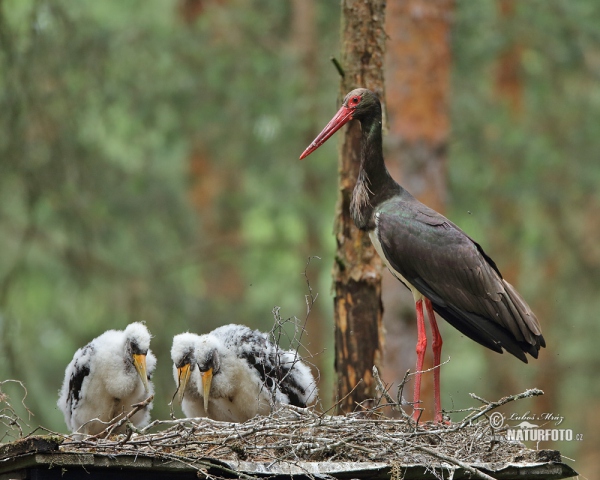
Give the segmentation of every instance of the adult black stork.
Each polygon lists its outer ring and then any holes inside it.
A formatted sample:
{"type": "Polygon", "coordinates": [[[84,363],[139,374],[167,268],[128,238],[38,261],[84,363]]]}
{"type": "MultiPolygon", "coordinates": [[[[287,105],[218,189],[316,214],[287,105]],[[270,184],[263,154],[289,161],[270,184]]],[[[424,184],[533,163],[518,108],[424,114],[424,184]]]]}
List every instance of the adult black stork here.
{"type": "MultiPolygon", "coordinates": [[[[414,297],[417,315],[417,359],[414,392],[415,406],[420,402],[421,374],[427,342],[423,309],[424,304],[431,324],[434,359],[434,386],[435,422],[442,422],[439,367],[441,358],[442,339],[435,318],[434,311],[464,334],[484,346],[501,354],[504,349],[527,364],[526,352],[537,359],[540,348],[546,346],[538,320],[522,297],[502,276],[495,263],[480,246],[447,218],[418,201],[392,178],[385,165],[382,150],[382,114],[380,101],[374,93],[364,88],[352,90],[345,98],[342,107],[300,157],[304,158],[318,148],[349,120],[356,119],[362,124],[361,164],[350,207],[352,217],[358,229],[367,231],[376,250],[394,276],[410,289],[414,297]]],[[[416,409],[413,415],[416,421],[420,413],[416,409]]]]}

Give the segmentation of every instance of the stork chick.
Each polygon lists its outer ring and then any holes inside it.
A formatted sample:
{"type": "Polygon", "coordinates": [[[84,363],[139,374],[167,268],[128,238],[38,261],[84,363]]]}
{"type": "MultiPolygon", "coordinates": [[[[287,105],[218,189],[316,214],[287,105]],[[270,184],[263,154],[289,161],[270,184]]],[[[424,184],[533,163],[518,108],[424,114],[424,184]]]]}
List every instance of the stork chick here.
{"type": "MultiPolygon", "coordinates": [[[[129,412],[133,404],[143,401],[155,391],[150,380],[156,365],[156,358],[149,349],[151,336],[144,324],[136,322],[128,325],[124,331],[108,330],[82,348],[78,349],[65,371],[65,376],[57,404],[63,413],[68,428],[75,433],[93,435],[101,433],[107,426],[105,422],[109,422],[129,412]]],[[[139,428],[149,424],[152,402],[130,418],[131,422],[139,428]]],[[[123,431],[124,426],[114,432],[123,431]]]]}
{"type": "Polygon", "coordinates": [[[301,361],[296,352],[284,350],[269,342],[267,334],[239,325],[232,324],[217,328],[209,334],[201,335],[186,333],[175,336],[171,353],[174,366],[174,377],[178,389],[176,394],[181,402],[184,414],[189,417],[207,417],[220,421],[243,422],[257,415],[268,415],[275,404],[289,404],[303,408],[315,401],[317,394],[316,384],[309,367],[301,361]]]}

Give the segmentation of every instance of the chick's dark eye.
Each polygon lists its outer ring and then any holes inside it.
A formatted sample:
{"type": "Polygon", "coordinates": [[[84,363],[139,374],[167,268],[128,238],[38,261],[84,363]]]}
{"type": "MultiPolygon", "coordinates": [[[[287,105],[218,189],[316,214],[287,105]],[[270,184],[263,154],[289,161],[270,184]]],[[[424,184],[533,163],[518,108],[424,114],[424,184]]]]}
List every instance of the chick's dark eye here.
{"type": "Polygon", "coordinates": [[[199,371],[202,373],[204,373],[208,371],[211,367],[208,365],[202,365],[198,364],[199,371]]]}

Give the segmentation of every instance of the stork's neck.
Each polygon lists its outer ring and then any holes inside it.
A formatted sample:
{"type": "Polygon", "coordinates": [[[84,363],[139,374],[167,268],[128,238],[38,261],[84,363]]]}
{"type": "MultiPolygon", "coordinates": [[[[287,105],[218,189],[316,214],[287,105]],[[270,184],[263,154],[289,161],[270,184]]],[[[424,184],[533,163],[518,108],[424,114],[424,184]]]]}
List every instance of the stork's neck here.
{"type": "Polygon", "coordinates": [[[382,148],[382,127],[381,114],[361,120],[362,137],[361,142],[361,164],[358,177],[350,207],[351,214],[357,227],[361,229],[371,230],[375,227],[373,218],[373,213],[377,205],[402,189],[392,178],[385,165],[382,148]]]}

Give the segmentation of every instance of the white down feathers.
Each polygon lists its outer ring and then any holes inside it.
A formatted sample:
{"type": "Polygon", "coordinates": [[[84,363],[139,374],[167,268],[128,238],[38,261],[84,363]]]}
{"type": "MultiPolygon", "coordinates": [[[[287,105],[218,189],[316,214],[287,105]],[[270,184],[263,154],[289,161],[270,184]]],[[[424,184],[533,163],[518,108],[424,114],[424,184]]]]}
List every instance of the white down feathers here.
{"type": "Polygon", "coordinates": [[[304,407],[314,402],[317,394],[316,384],[309,367],[303,363],[294,351],[286,351],[270,343],[267,335],[244,326],[231,324],[216,329],[209,334],[199,335],[184,333],[174,337],[171,353],[172,357],[174,378],[178,389],[183,388],[182,412],[188,417],[208,417],[219,421],[243,422],[258,414],[267,416],[276,404],[289,404],[304,407]],[[207,412],[204,407],[203,372],[212,369],[207,412]],[[180,367],[190,364],[189,381],[180,383],[180,367]]]}
{"type": "MultiPolygon", "coordinates": [[[[65,376],[57,404],[63,413],[67,426],[72,432],[95,435],[103,431],[108,425],[100,422],[109,422],[118,416],[130,412],[132,404],[143,401],[155,392],[150,380],[156,366],[156,358],[149,349],[151,336],[143,323],[132,323],[123,331],[109,330],[93,340],[82,348],[78,349],[65,371],[65,376]],[[141,360],[145,354],[145,373],[147,377],[147,390],[134,363],[133,354],[137,354],[141,360]]],[[[149,423],[151,404],[139,411],[131,418],[131,422],[138,427],[142,427],[149,423]]]]}

